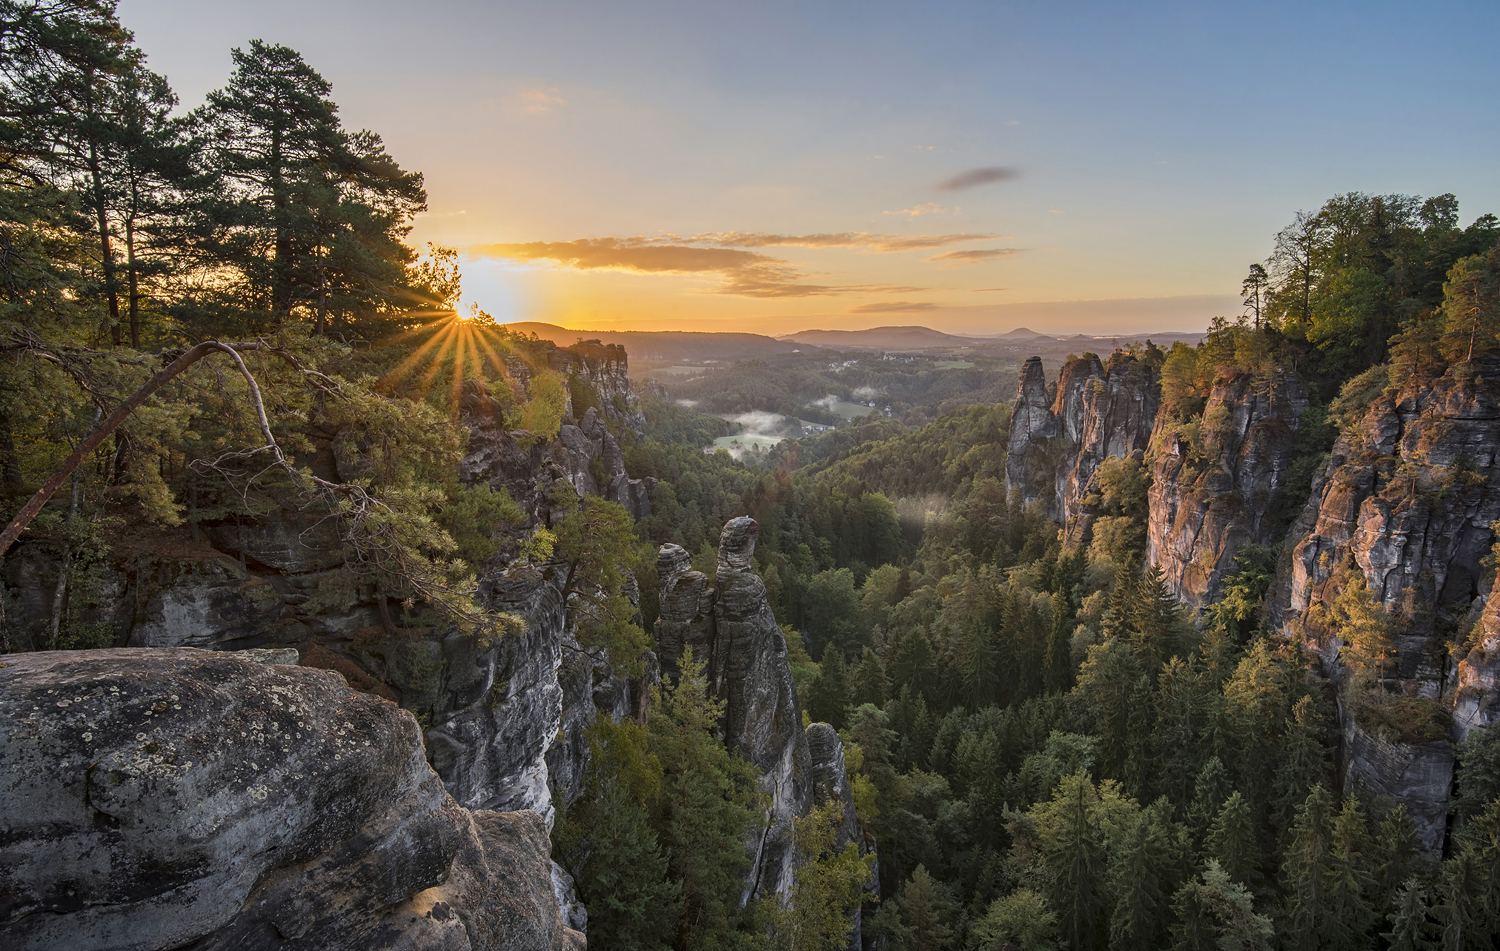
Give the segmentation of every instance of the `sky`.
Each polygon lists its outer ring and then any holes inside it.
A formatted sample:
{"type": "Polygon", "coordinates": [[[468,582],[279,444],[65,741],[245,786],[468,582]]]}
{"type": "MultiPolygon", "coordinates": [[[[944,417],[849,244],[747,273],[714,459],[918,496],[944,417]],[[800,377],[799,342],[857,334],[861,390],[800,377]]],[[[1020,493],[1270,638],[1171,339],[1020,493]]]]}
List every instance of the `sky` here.
{"type": "Polygon", "coordinates": [[[1463,222],[1500,208],[1499,4],[1488,2],[1233,3],[935,2],[476,2],[472,0],[120,0],[119,16],[189,109],[229,77],[231,48],[256,38],[293,47],[332,84],[346,126],[377,131],[402,167],[424,172],[430,202],[411,238],[458,248],[464,263],[464,297],[502,321],[541,320],[576,329],[725,330],[770,333],[919,324],[954,333],[1200,331],[1215,314],[1239,314],[1238,287],[1250,263],[1267,257],[1275,231],[1338,192],[1457,194],[1463,222]]]}

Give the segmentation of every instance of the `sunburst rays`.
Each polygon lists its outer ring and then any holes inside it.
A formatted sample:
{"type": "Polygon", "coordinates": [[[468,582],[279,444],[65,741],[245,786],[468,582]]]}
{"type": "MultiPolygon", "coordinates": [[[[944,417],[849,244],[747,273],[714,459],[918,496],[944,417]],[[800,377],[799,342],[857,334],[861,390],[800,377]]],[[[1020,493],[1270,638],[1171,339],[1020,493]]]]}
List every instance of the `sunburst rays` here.
{"type": "Polygon", "coordinates": [[[382,375],[377,384],[380,389],[419,400],[425,399],[436,385],[438,394],[446,392],[449,413],[457,413],[464,380],[510,379],[511,374],[502,355],[513,353],[505,331],[491,321],[466,317],[456,312],[449,312],[445,316],[382,342],[381,349],[414,347],[395,367],[382,375]]]}

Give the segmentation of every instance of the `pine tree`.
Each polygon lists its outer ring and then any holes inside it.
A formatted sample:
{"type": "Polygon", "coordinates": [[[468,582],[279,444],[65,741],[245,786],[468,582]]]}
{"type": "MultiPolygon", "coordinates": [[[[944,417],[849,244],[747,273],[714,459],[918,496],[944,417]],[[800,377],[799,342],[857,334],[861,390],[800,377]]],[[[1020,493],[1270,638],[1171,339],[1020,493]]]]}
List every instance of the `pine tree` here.
{"type": "Polygon", "coordinates": [[[1418,851],[1415,827],[1403,802],[1389,808],[1380,819],[1372,844],[1370,865],[1375,875],[1376,890],[1374,894],[1377,910],[1388,912],[1398,901],[1398,893],[1408,882],[1418,867],[1418,851]]]}
{"type": "Polygon", "coordinates": [[[973,621],[968,624],[960,636],[956,662],[956,672],[960,686],[959,700],[966,706],[976,710],[999,702],[1001,683],[1000,656],[993,633],[979,621],[973,621]]]}
{"type": "Polygon", "coordinates": [[[1155,724],[1155,709],[1153,682],[1151,674],[1141,674],[1130,695],[1126,735],[1127,745],[1122,779],[1128,794],[1138,799],[1148,799],[1153,789],[1153,758],[1151,754],[1151,738],[1155,724]]]}
{"type": "Polygon", "coordinates": [[[1320,783],[1314,786],[1298,810],[1291,832],[1291,838],[1282,867],[1282,880],[1286,897],[1281,912],[1283,944],[1289,951],[1319,951],[1337,939],[1338,927],[1329,895],[1331,864],[1330,824],[1332,817],[1332,799],[1326,788],[1320,783]]]}
{"type": "Polygon", "coordinates": [[[1173,658],[1163,665],[1158,676],[1156,723],[1151,739],[1152,750],[1157,764],[1157,786],[1179,807],[1189,807],[1192,788],[1191,783],[1202,767],[1202,751],[1211,687],[1202,667],[1196,659],[1173,658]]]}

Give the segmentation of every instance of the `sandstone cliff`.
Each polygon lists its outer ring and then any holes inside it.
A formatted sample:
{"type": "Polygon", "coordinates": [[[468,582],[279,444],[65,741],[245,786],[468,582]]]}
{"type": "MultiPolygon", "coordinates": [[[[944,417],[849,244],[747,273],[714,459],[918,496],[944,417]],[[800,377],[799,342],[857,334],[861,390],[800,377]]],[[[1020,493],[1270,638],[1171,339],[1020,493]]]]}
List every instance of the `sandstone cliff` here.
{"type": "Polygon", "coordinates": [[[0,821],[0,944],[15,949],[141,948],[312,949],[557,949],[582,947],[582,937],[564,928],[549,882],[548,843],[542,821],[533,813],[470,812],[456,803],[426,763],[420,730],[411,715],[392,704],[353,691],[336,674],[293,666],[295,651],[234,653],[127,649],[11,655],[0,669],[0,796],[8,805],[0,821]]]}
{"type": "Polygon", "coordinates": [[[1163,413],[1153,429],[1149,458],[1151,475],[1146,561],[1160,566],[1169,589],[1189,607],[1200,606],[1214,599],[1224,576],[1234,569],[1234,557],[1241,543],[1271,545],[1281,541],[1277,515],[1283,508],[1298,427],[1309,398],[1296,374],[1281,369],[1264,378],[1245,374],[1214,384],[1195,432],[1190,439],[1163,413]]]}
{"type": "Polygon", "coordinates": [[[1062,367],[1055,390],[1050,396],[1040,358],[1032,357],[1024,364],[1013,409],[1006,471],[1008,491],[1026,504],[1041,503],[1055,520],[1069,528],[1070,536],[1081,541],[1087,516],[1082,500],[1094,490],[1094,476],[1105,459],[1145,453],[1161,401],[1156,363],[1139,355],[1117,350],[1105,365],[1092,353],[1070,358],[1062,367]]]}
{"type": "MultiPolygon", "coordinates": [[[[656,626],[657,648],[664,676],[675,676],[684,647],[706,661],[712,690],[724,703],[723,740],[757,768],[769,798],[764,825],[751,844],[754,858],[745,898],[785,895],[791,887],[798,858],[792,840],[793,819],[807,815],[815,803],[833,798],[841,803],[840,843],[853,841],[869,852],[875,846],[858,831],[839,734],[826,724],[801,725],[802,712],[791,675],[784,636],[769,607],[763,582],[754,571],[752,560],[758,529],[755,519],[739,517],[726,524],[721,535],[714,587],[705,574],[691,569],[689,554],[677,545],[662,546],[658,563],[661,582],[661,610],[656,626]]],[[[860,914],[856,911],[854,941],[859,941],[860,914]]]]}
{"type": "Polygon", "coordinates": [[[1378,705],[1358,715],[1346,710],[1344,771],[1348,784],[1370,788],[1406,802],[1418,824],[1425,849],[1442,848],[1454,768],[1451,740],[1494,720],[1496,714],[1494,568],[1488,560],[1496,540],[1493,524],[1500,515],[1500,361],[1490,360],[1451,370],[1435,380],[1396,379],[1344,428],[1299,525],[1270,603],[1277,625],[1286,635],[1304,638],[1336,680],[1343,678],[1334,602],[1354,572],[1363,577],[1373,597],[1392,623],[1397,651],[1384,682],[1389,693],[1407,698],[1392,716],[1378,705]]]}

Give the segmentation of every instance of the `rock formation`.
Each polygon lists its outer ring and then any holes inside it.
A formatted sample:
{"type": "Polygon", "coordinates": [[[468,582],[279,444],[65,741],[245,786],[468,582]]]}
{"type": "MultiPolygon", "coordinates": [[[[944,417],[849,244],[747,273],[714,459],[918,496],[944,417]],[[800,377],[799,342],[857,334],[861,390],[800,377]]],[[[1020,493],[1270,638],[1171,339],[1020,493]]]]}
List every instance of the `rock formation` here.
{"type": "Polygon", "coordinates": [[[506,431],[501,407],[482,382],[465,380],[461,397],[461,414],[471,433],[468,451],[460,466],[460,478],[467,483],[486,482],[496,489],[505,489],[534,519],[546,523],[554,505],[555,484],[564,482],[580,495],[599,496],[619,503],[638,518],[650,514],[650,491],[656,480],[631,479],[626,472],[623,452],[594,407],[590,407],[577,424],[563,423],[555,440],[535,441],[524,431],[506,431]]]}
{"type": "Polygon", "coordinates": [[[353,690],[336,674],[293,666],[295,651],[220,652],[124,649],[10,655],[0,669],[0,798],[8,804],[0,821],[0,944],[13,949],[140,948],[311,949],[554,949],[582,947],[581,936],[564,928],[550,884],[545,826],[535,813],[470,812],[454,801],[425,761],[420,730],[409,712],[353,690]]]}
{"type": "Polygon", "coordinates": [[[1086,530],[1085,498],[1094,488],[1094,476],[1105,459],[1145,452],[1161,400],[1155,365],[1141,356],[1117,350],[1105,365],[1092,353],[1070,358],[1060,371],[1054,395],[1050,399],[1040,358],[1029,358],[1022,370],[1012,414],[1007,471],[1007,490],[1026,504],[1039,501],[1056,521],[1071,527],[1070,534],[1081,540],[1086,530]]]}
{"type": "Polygon", "coordinates": [[[1268,380],[1246,374],[1215,385],[1209,394],[1199,428],[1200,447],[1179,435],[1179,428],[1164,413],[1154,426],[1150,451],[1151,475],[1146,561],[1160,566],[1168,588],[1187,605],[1194,608],[1213,600],[1225,575],[1233,570],[1235,553],[1243,542],[1269,546],[1282,540],[1277,516],[1283,509],[1296,434],[1309,397],[1296,374],[1279,369],[1268,380]]]}
{"type": "Polygon", "coordinates": [[[792,844],[792,820],[807,815],[819,797],[832,797],[844,804],[840,842],[856,841],[869,850],[874,845],[862,839],[856,825],[851,791],[838,734],[825,724],[813,724],[804,731],[784,637],[769,607],[764,585],[751,564],[759,526],[748,516],[730,520],[722,530],[714,588],[703,573],[692,570],[687,552],[675,545],[663,546],[659,554],[661,608],[656,627],[657,648],[664,676],[675,676],[685,646],[706,661],[712,690],[724,703],[723,740],[757,768],[770,799],[764,826],[751,844],[755,859],[747,889],[747,898],[788,893],[798,857],[792,844]]]}
{"type": "MultiPolygon", "coordinates": [[[[1343,673],[1332,606],[1351,573],[1358,572],[1393,624],[1399,652],[1386,688],[1409,698],[1412,708],[1440,721],[1444,710],[1454,713],[1453,736],[1494,721],[1500,702],[1495,691],[1496,610],[1493,605],[1494,566],[1486,564],[1496,540],[1492,526],[1500,514],[1500,361],[1486,360],[1430,380],[1397,380],[1342,432],[1298,527],[1288,561],[1270,601],[1276,623],[1286,635],[1305,638],[1337,680],[1343,673]]],[[[1345,781],[1385,793],[1409,805],[1425,848],[1432,851],[1442,848],[1454,767],[1452,744],[1443,736],[1397,736],[1345,714],[1345,781]]]]}

